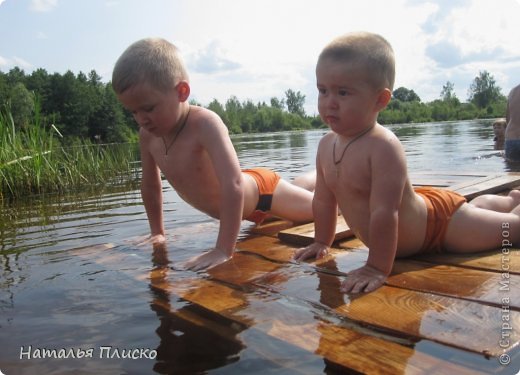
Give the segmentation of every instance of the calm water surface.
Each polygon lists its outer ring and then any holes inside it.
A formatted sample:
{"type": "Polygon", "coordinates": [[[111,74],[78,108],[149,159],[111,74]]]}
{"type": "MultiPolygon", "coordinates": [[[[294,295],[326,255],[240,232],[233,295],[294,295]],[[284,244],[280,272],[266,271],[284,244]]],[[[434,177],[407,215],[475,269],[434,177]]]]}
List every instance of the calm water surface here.
{"type": "MultiPolygon", "coordinates": [[[[202,313],[185,301],[162,295],[151,287],[148,280],[137,279],[128,275],[148,275],[154,266],[150,248],[135,246],[135,237],[148,234],[148,225],[138,190],[112,186],[93,193],[72,193],[62,196],[33,197],[17,204],[3,206],[0,227],[0,371],[6,374],[104,374],[190,373],[207,371],[217,373],[263,373],[267,370],[277,374],[277,368],[263,359],[264,353],[276,353],[283,362],[305,363],[304,372],[319,373],[324,371],[324,360],[264,338],[260,332],[235,326],[229,335],[217,334],[187,319],[180,319],[165,313],[164,303],[188,316],[198,316],[202,313]],[[27,359],[30,350],[62,348],[83,351],[92,350],[94,359],[27,359]],[[124,359],[99,357],[103,347],[157,350],[157,359],[124,359]],[[113,244],[111,249],[76,249],[82,247],[106,243],[113,244]],[[119,259],[124,252],[131,255],[119,259]]],[[[491,122],[486,121],[439,124],[399,125],[390,127],[404,143],[410,171],[478,172],[489,173],[514,170],[494,148],[491,122]]],[[[233,140],[243,167],[263,166],[275,169],[288,179],[313,168],[317,143],[325,131],[317,131],[235,136],[233,140]]],[[[218,229],[218,223],[186,205],[168,185],[164,184],[165,222],[170,242],[168,257],[173,262],[186,259],[213,246],[218,229]]],[[[204,312],[218,327],[229,327],[230,323],[204,312]]],[[[190,272],[173,274],[175,280],[190,277],[190,272]]],[[[242,236],[246,235],[250,224],[244,223],[242,236]]]]}

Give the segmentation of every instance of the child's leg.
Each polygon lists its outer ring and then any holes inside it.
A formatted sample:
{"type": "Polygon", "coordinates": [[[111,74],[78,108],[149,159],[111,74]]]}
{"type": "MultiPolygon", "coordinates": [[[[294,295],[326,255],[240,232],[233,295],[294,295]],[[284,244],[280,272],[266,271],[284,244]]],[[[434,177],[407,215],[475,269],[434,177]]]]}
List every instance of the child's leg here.
{"type": "Polygon", "coordinates": [[[518,206],[510,212],[499,212],[480,208],[470,204],[463,204],[453,215],[447,229],[444,241],[444,245],[448,251],[464,253],[475,252],[497,249],[502,246],[502,241],[506,239],[513,243],[520,243],[520,206],[518,206]]]}
{"type": "Polygon", "coordinates": [[[514,208],[520,204],[520,191],[516,190],[511,190],[507,196],[503,196],[488,194],[479,196],[474,199],[469,203],[477,207],[500,212],[511,212],[514,208]]]}
{"type": "Polygon", "coordinates": [[[307,172],[293,179],[292,184],[293,184],[300,187],[304,189],[312,192],[315,190],[316,180],[316,172],[314,169],[313,171],[307,172]]]}
{"type": "Polygon", "coordinates": [[[276,187],[273,196],[272,204],[270,212],[274,215],[294,222],[309,222],[313,220],[312,203],[313,197],[313,193],[300,187],[281,179],[276,187]]]}

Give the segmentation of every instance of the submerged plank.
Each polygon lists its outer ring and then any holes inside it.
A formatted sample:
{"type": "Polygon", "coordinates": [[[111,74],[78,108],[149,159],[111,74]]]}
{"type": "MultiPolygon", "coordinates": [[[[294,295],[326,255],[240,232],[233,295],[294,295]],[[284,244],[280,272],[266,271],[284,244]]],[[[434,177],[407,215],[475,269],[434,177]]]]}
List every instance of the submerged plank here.
{"type": "MultiPolygon", "coordinates": [[[[387,285],[423,292],[463,299],[495,306],[502,307],[504,298],[510,298],[509,308],[520,311],[520,275],[512,274],[505,275],[504,273],[481,269],[462,268],[454,265],[434,264],[422,261],[421,258],[396,259],[391,276],[386,280],[387,285]]],[[[332,248],[328,257],[309,264],[303,264],[321,272],[344,276],[348,272],[365,265],[368,255],[367,248],[357,249],[352,249],[348,251],[332,248]]],[[[268,259],[279,262],[291,262],[295,249],[288,246],[274,239],[254,238],[240,243],[240,249],[260,255],[268,259]]],[[[519,256],[520,251],[516,251],[519,256]]]]}
{"type": "MultiPolygon", "coordinates": [[[[333,322],[325,315],[319,319],[320,311],[309,305],[304,309],[302,303],[293,304],[282,295],[269,293],[264,289],[248,293],[230,284],[224,284],[203,278],[192,273],[174,271],[167,267],[156,268],[148,271],[144,268],[126,267],[124,263],[133,262],[137,259],[130,251],[120,251],[113,254],[101,253],[96,256],[89,254],[89,259],[151,286],[152,290],[157,291],[153,305],[195,326],[201,326],[222,337],[229,342],[238,342],[238,346],[247,344],[247,340],[241,343],[240,335],[246,338],[252,334],[242,335],[244,330],[260,331],[267,336],[284,342],[321,357],[344,370],[387,374],[430,371],[447,374],[456,373],[464,374],[481,373],[478,367],[471,364],[454,364],[440,358],[415,350],[411,347],[363,333],[333,322]],[[187,310],[176,302],[179,298],[218,314],[234,323],[230,326],[215,323],[207,314],[195,315],[192,309],[187,310]]],[[[218,274],[222,275],[236,271],[236,267],[228,262],[220,267],[226,269],[218,274]]],[[[283,364],[279,359],[283,357],[283,353],[278,353],[275,358],[266,358],[274,363],[283,364]]],[[[245,256],[251,260],[260,259],[250,256],[245,256]]],[[[148,260],[140,255],[141,260],[148,260]]]]}
{"type": "MultiPolygon", "coordinates": [[[[373,292],[354,299],[349,302],[348,297],[339,292],[340,279],[331,272],[324,273],[319,270],[312,272],[308,268],[296,276],[294,271],[290,276],[280,267],[280,272],[267,274],[261,279],[253,282],[266,284],[284,294],[314,302],[328,301],[325,304],[341,314],[360,322],[419,338],[424,338],[465,349],[496,356],[503,352],[494,336],[499,332],[502,314],[502,298],[499,293],[499,285],[495,285],[494,291],[488,289],[486,293],[478,291],[473,295],[475,299],[491,300],[496,306],[490,306],[471,301],[443,295],[423,292],[385,286],[373,292]],[[422,329],[426,324],[430,329],[426,331],[422,329]],[[316,290],[320,291],[321,295],[315,295],[316,290]],[[362,304],[357,301],[369,301],[362,304]],[[374,306],[386,306],[381,309],[374,306]]],[[[267,253],[261,249],[262,245],[256,240],[241,242],[241,249],[260,253],[264,256],[269,256],[269,251],[277,253],[277,261],[291,258],[294,249],[283,249],[283,245],[274,246],[270,245],[267,253]]],[[[455,285],[445,284],[443,292],[457,294],[461,294],[456,287],[456,275],[451,275],[455,285]]],[[[417,275],[410,275],[408,279],[401,277],[396,279],[395,284],[400,285],[407,280],[412,284],[420,284],[417,275]]],[[[341,274],[340,267],[334,260],[323,260],[321,266],[328,263],[336,273],[341,274]]],[[[349,262],[350,269],[359,267],[366,260],[362,254],[353,262],[349,262]]],[[[508,317],[520,325],[520,312],[511,310],[508,317]]],[[[445,272],[437,273],[424,274],[424,280],[445,276],[445,272]]],[[[513,331],[515,346],[520,342],[520,330],[513,331]]],[[[467,286],[465,292],[471,295],[471,287],[467,286]]],[[[477,279],[482,280],[484,273],[479,273],[477,279]]],[[[435,284],[430,281],[430,285],[435,290],[435,284]]],[[[241,260],[242,267],[246,264],[245,260],[241,260]]]]}

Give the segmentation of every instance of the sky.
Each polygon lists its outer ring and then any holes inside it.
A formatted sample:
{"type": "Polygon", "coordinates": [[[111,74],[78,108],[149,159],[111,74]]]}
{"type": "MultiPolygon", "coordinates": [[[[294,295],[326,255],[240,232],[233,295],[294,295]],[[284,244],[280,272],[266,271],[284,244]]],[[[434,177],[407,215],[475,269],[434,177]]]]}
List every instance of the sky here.
{"type": "Polygon", "coordinates": [[[315,64],[321,49],[336,36],[353,31],[367,31],[380,34],[392,44],[396,58],[396,88],[405,87],[414,91],[425,103],[439,98],[443,86],[449,81],[454,84],[454,92],[461,101],[467,101],[470,84],[484,70],[491,74],[504,95],[520,82],[520,0],[434,0],[430,1],[410,0],[145,0],[0,0],[0,71],[6,73],[16,65],[28,74],[41,67],[50,74],[71,71],[75,73],[96,71],[105,82],[110,82],[112,69],[118,57],[133,42],[146,37],[162,37],[175,44],[181,51],[190,74],[191,98],[206,106],[215,98],[223,104],[233,95],[241,101],[270,102],[271,97],[284,98],[288,89],[301,92],[306,97],[305,108],[308,115],[317,114],[317,93],[315,79],[315,64]]]}

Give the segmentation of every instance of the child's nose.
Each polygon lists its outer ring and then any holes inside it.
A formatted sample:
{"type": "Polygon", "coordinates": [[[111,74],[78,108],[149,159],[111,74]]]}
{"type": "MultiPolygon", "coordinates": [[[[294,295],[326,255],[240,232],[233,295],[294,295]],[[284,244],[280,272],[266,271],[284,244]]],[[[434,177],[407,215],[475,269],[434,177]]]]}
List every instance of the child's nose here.
{"type": "Polygon", "coordinates": [[[134,118],[136,122],[137,122],[139,126],[144,127],[148,124],[149,120],[147,115],[143,113],[139,113],[139,112],[134,115],[134,118]]]}
{"type": "Polygon", "coordinates": [[[334,109],[338,107],[338,102],[336,98],[333,95],[329,95],[327,99],[327,106],[328,108],[332,108],[334,109]]]}

